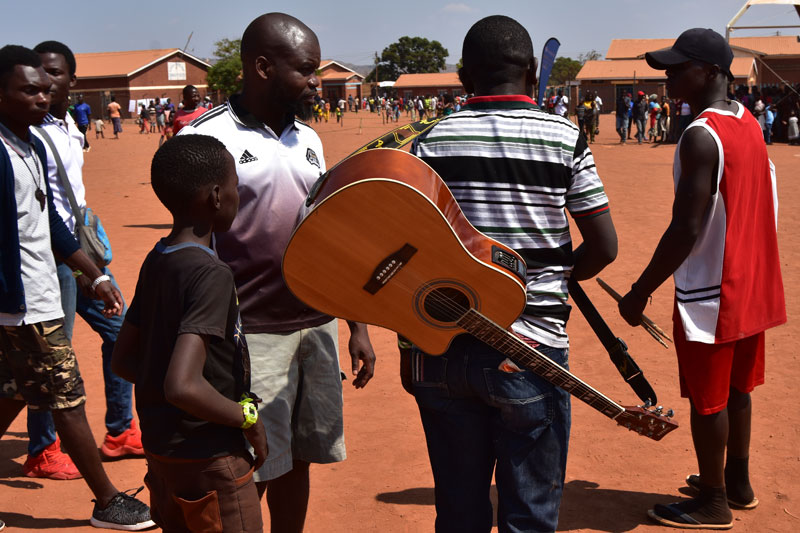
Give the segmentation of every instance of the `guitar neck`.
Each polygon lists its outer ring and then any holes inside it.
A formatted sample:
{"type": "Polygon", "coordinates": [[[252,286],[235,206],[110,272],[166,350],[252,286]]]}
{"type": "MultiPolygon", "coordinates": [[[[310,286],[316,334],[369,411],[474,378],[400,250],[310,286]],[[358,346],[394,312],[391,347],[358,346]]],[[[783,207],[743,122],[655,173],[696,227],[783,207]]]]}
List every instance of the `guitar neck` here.
{"type": "Polygon", "coordinates": [[[474,309],[469,309],[457,322],[459,326],[478,339],[509,357],[515,362],[532,371],[549,382],[563,389],[593,408],[610,418],[615,419],[626,410],[596,390],[537,350],[530,346],[513,334],[484,316],[474,309]]]}

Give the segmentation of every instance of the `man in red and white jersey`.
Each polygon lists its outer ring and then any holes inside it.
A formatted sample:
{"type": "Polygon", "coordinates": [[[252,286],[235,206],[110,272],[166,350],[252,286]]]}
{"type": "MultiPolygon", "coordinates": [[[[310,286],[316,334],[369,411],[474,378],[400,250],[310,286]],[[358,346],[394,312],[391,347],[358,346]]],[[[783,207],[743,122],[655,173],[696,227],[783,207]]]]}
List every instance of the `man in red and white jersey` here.
{"type": "Polygon", "coordinates": [[[699,494],[696,498],[668,505],[656,505],[648,514],[660,524],[686,528],[728,529],[733,526],[731,508],[752,509],[758,504],[750,484],[748,467],[751,417],[750,391],[764,382],[765,329],[785,323],[786,315],[777,244],[777,202],[774,167],[768,157],[759,124],[743,105],[726,97],[733,54],[724,37],[709,29],[695,28],[682,33],[670,49],[645,54],[649,66],[666,71],[669,96],[687,101],[693,110],[702,110],[681,136],[674,160],[675,196],[672,219],[649,264],[619,304],[621,315],[632,325],[638,325],[649,296],[670,276],[674,275],[675,291],[674,330],[682,396],[690,398],[692,433],[700,474],[687,476],[686,483],[699,494]]]}

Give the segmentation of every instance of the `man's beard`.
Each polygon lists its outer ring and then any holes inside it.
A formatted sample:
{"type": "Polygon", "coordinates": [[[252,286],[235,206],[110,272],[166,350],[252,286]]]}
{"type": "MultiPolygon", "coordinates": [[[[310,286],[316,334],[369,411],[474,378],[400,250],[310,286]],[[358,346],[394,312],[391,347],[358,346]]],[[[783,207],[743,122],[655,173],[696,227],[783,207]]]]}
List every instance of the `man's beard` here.
{"type": "Polygon", "coordinates": [[[307,122],[311,120],[312,116],[312,105],[304,101],[298,101],[290,104],[290,110],[294,115],[296,117],[303,121],[307,122]]]}

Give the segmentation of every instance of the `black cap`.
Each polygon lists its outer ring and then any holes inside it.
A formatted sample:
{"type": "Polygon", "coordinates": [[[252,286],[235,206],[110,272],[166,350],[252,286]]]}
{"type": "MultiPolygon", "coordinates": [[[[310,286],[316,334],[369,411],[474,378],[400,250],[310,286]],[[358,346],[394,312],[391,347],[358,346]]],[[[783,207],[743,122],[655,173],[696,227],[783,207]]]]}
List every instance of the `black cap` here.
{"type": "Polygon", "coordinates": [[[730,70],[733,54],[731,48],[722,36],[711,29],[694,28],[685,31],[677,39],[670,49],[646,53],[645,58],[649,66],[657,70],[665,70],[671,66],[681,64],[692,60],[696,60],[710,64],[718,65],[732,82],[734,78],[730,70]]]}

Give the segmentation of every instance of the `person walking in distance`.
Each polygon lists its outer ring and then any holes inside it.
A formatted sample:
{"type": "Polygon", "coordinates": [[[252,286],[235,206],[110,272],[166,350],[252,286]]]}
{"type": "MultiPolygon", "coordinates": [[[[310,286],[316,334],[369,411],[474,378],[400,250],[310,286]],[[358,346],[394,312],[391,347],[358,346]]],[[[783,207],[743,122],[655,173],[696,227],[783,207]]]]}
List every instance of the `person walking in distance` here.
{"type": "Polygon", "coordinates": [[[78,128],[84,136],[85,140],[83,149],[88,152],[91,149],[86,135],[91,123],[91,108],[84,100],[83,94],[78,95],[78,96],[78,104],[74,106],[75,120],[78,128]]]}
{"type": "Polygon", "coordinates": [[[122,131],[121,121],[120,104],[116,102],[116,98],[112,94],[111,100],[107,107],[108,114],[112,122],[113,131],[114,135],[114,139],[119,139],[119,135],[122,131]]]}

